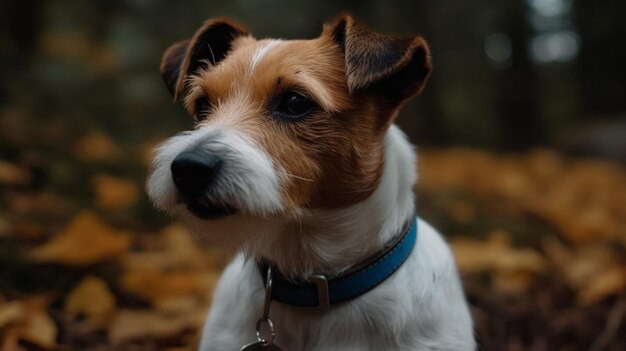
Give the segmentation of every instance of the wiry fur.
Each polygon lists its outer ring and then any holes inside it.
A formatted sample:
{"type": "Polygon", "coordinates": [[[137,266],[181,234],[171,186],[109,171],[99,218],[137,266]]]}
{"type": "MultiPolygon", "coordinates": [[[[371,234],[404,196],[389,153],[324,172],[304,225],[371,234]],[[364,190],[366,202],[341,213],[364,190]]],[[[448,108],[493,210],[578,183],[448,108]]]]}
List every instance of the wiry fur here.
{"type": "MultiPolygon", "coordinates": [[[[326,28],[318,39],[285,41],[255,40],[241,27],[231,22],[208,21],[193,37],[183,58],[183,44],[176,44],[163,57],[162,70],[171,91],[178,95],[185,87],[185,106],[197,118],[197,129],[171,138],[158,149],[147,192],[158,207],[182,217],[198,238],[238,253],[221,278],[204,331],[201,350],[235,350],[254,340],[254,324],[260,316],[263,303],[263,286],[254,261],[268,259],[286,276],[306,280],[313,272],[335,277],[383,248],[414,214],[415,152],[400,130],[392,122],[404,100],[422,90],[431,68],[428,48],[422,37],[404,38],[374,34],[347,17],[326,28]],[[178,153],[200,147],[218,156],[225,162],[213,186],[199,196],[213,203],[237,208],[237,214],[207,221],[191,214],[181,202],[169,169],[178,153]],[[319,105],[312,114],[298,121],[280,121],[272,116],[272,108],[283,92],[294,89],[319,105]],[[196,111],[197,101],[205,101],[212,107],[207,111],[196,111]],[[220,50],[217,60],[210,49],[212,39],[220,50]]],[[[406,262],[384,283],[361,296],[320,313],[274,303],[270,314],[278,330],[276,344],[287,350],[474,350],[472,323],[452,256],[438,232],[420,219],[417,245],[406,262]]]]}

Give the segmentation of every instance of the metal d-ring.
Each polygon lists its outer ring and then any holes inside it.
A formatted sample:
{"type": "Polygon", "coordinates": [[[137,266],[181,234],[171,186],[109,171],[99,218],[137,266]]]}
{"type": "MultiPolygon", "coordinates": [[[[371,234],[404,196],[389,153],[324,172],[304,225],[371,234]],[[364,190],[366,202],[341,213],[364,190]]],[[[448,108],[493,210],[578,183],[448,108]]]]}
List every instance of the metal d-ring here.
{"type": "Polygon", "coordinates": [[[264,306],[263,312],[262,319],[269,319],[269,315],[271,302],[272,298],[271,299],[272,291],[272,283],[273,279],[272,270],[271,266],[268,266],[266,277],[265,293],[264,306]]]}
{"type": "Polygon", "coordinates": [[[271,345],[276,335],[273,322],[269,317],[271,303],[272,285],[272,268],[268,266],[266,278],[265,295],[263,313],[262,317],[257,321],[256,326],[256,336],[258,341],[266,346],[271,345]],[[269,330],[269,335],[265,336],[262,333],[261,329],[265,324],[269,330]]]}
{"type": "Polygon", "coordinates": [[[262,318],[257,321],[256,326],[256,332],[257,340],[267,346],[272,344],[274,339],[276,335],[274,328],[274,324],[270,318],[262,318]],[[265,323],[269,330],[269,335],[265,336],[262,335],[261,328],[265,323]]]}

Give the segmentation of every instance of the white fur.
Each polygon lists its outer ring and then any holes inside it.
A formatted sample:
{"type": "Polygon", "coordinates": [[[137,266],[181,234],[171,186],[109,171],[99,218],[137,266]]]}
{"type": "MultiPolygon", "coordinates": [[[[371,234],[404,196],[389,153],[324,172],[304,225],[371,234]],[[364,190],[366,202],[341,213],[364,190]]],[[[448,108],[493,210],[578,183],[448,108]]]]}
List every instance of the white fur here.
{"type": "Polygon", "coordinates": [[[253,56],[251,61],[250,66],[251,71],[254,71],[255,67],[260,63],[270,50],[271,49],[282,42],[281,40],[269,40],[265,45],[258,49],[257,50],[253,56]]]}
{"type": "MultiPolygon", "coordinates": [[[[402,132],[393,125],[386,135],[384,172],[377,190],[365,202],[340,210],[308,210],[280,219],[262,219],[257,217],[219,220],[214,223],[197,223],[207,229],[220,229],[238,232],[237,242],[246,242],[244,253],[239,254],[225,270],[215,293],[213,305],[204,328],[200,349],[204,351],[213,350],[237,350],[245,344],[254,341],[254,324],[261,314],[264,294],[261,280],[252,258],[265,257],[275,261],[284,274],[305,277],[316,271],[337,274],[355,264],[379,249],[396,234],[414,212],[412,187],[416,179],[415,154],[402,132]],[[245,239],[245,230],[250,230],[245,239]]],[[[273,302],[270,315],[277,329],[276,344],[288,350],[475,350],[471,319],[451,252],[439,234],[426,222],[419,220],[417,244],[407,261],[385,282],[369,292],[353,300],[334,307],[324,313],[301,309],[273,302]]]]}
{"type": "Polygon", "coordinates": [[[279,178],[270,157],[266,155],[260,147],[242,133],[232,129],[215,126],[203,126],[196,130],[182,133],[169,139],[158,148],[153,164],[153,169],[147,183],[147,189],[149,196],[158,208],[172,212],[178,212],[185,207],[178,203],[178,195],[176,187],[172,179],[170,168],[172,162],[180,152],[199,147],[219,156],[223,162],[223,166],[216,184],[210,188],[206,195],[214,202],[230,205],[245,213],[266,214],[272,214],[282,209],[279,178]]]}

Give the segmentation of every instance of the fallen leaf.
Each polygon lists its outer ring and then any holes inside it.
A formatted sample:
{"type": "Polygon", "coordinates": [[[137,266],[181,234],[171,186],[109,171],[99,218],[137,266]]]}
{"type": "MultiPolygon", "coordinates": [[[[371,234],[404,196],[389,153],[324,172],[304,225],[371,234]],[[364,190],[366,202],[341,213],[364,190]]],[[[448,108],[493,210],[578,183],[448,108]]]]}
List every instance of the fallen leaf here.
{"type": "Polygon", "coordinates": [[[538,188],[542,189],[546,189],[555,181],[557,181],[562,174],[564,165],[564,161],[560,155],[553,151],[545,149],[536,149],[527,154],[523,159],[524,165],[524,169],[528,171],[531,177],[537,184],[538,188]]]}
{"type": "Polygon", "coordinates": [[[94,131],[83,136],[74,143],[72,150],[75,157],[84,161],[106,161],[114,158],[120,153],[115,143],[104,133],[94,131]]]}
{"type": "Polygon", "coordinates": [[[593,276],[587,284],[583,286],[578,295],[578,298],[582,306],[589,306],[609,296],[617,295],[626,291],[626,267],[618,265],[614,265],[608,269],[601,272],[597,275],[593,276]]]}
{"type": "Polygon", "coordinates": [[[186,295],[199,295],[208,294],[218,277],[217,273],[210,274],[209,272],[188,272],[182,271],[164,272],[156,270],[137,270],[126,272],[120,279],[120,285],[127,291],[142,297],[152,302],[158,301],[162,299],[186,295]]]}
{"type": "Polygon", "coordinates": [[[46,349],[54,349],[56,346],[57,328],[54,322],[46,312],[46,309],[49,303],[49,299],[44,296],[34,296],[22,300],[3,303],[0,307],[0,328],[4,329],[4,338],[2,344],[10,349],[13,348],[18,350],[17,340],[25,340],[46,349]]]}
{"type": "Polygon", "coordinates": [[[597,244],[588,246],[569,248],[555,240],[544,240],[543,246],[549,258],[555,262],[556,266],[565,277],[568,284],[571,288],[578,292],[578,300],[581,305],[586,306],[596,303],[609,296],[621,294],[626,291],[626,267],[623,261],[610,247],[603,244],[597,244]]]}
{"type": "Polygon", "coordinates": [[[131,244],[131,238],[130,233],[112,228],[104,222],[93,212],[84,210],[74,217],[64,231],[58,234],[47,243],[31,251],[30,257],[37,261],[54,262],[76,266],[83,266],[107,260],[125,253],[131,244]]]}
{"type": "Polygon", "coordinates": [[[30,240],[39,240],[45,238],[48,234],[48,230],[42,225],[37,223],[27,222],[25,223],[19,223],[15,224],[12,230],[13,235],[20,238],[30,240]]]}
{"type": "Polygon", "coordinates": [[[510,272],[520,271],[525,272],[543,272],[547,267],[546,261],[536,250],[521,248],[512,248],[508,234],[501,232],[495,232],[485,241],[476,240],[465,238],[456,238],[451,241],[451,244],[459,269],[464,272],[479,272],[495,270],[510,272]]]}
{"type": "Polygon", "coordinates": [[[7,236],[11,230],[11,224],[5,219],[1,217],[0,218],[0,237],[5,236],[7,236]]]}
{"type": "Polygon", "coordinates": [[[199,329],[203,323],[206,311],[201,310],[197,310],[193,312],[180,315],[172,315],[160,312],[123,310],[119,312],[111,325],[108,335],[110,341],[115,344],[147,337],[154,338],[162,338],[175,335],[187,329],[199,329]]]}
{"type": "Polygon", "coordinates": [[[222,252],[216,249],[201,249],[183,225],[179,224],[173,224],[164,228],[160,233],[161,241],[160,247],[154,251],[134,252],[130,253],[124,257],[124,262],[129,271],[140,270],[179,270],[202,269],[221,271],[227,262],[229,257],[222,252]]]}
{"type": "Polygon", "coordinates": [[[68,295],[65,300],[65,311],[71,316],[76,317],[80,315],[86,316],[88,321],[96,326],[105,326],[113,315],[116,307],[116,303],[115,298],[109,289],[105,281],[100,278],[90,276],[83,279],[68,295]]]}
{"type": "Polygon", "coordinates": [[[0,350],[5,351],[28,351],[19,344],[20,337],[18,331],[14,329],[9,329],[5,331],[0,336],[2,341],[0,344],[0,350]]]}
{"type": "Polygon", "coordinates": [[[11,194],[8,198],[13,211],[18,214],[25,214],[40,213],[49,216],[66,215],[72,207],[72,203],[70,199],[66,198],[54,193],[46,192],[40,192],[36,193],[21,193],[11,194]]]}
{"type": "Polygon", "coordinates": [[[91,71],[101,73],[107,73],[112,71],[119,65],[119,58],[116,51],[111,46],[97,42],[83,32],[78,31],[74,32],[68,31],[56,32],[54,31],[44,32],[40,38],[39,43],[39,48],[41,52],[48,56],[57,57],[86,66],[91,71]]]}
{"type": "Polygon", "coordinates": [[[56,344],[57,329],[55,324],[48,314],[43,311],[30,312],[25,323],[19,329],[19,334],[21,338],[50,349],[54,348],[56,344]]]}
{"type": "Polygon", "coordinates": [[[169,298],[165,298],[158,300],[155,304],[155,309],[168,314],[180,314],[187,313],[199,309],[204,309],[208,308],[208,304],[207,300],[194,296],[187,295],[183,296],[178,296],[169,298]]]}
{"type": "Polygon", "coordinates": [[[494,274],[492,284],[493,288],[498,292],[505,294],[521,294],[527,292],[534,282],[534,277],[532,273],[527,271],[505,272],[501,271],[494,274]]]}
{"type": "Polygon", "coordinates": [[[29,172],[14,164],[4,160],[0,160],[0,184],[13,185],[21,185],[28,184],[31,180],[31,176],[29,172]]]}
{"type": "Polygon", "coordinates": [[[468,201],[458,200],[453,202],[448,206],[447,210],[450,216],[456,221],[462,223],[468,223],[475,219],[476,215],[476,207],[468,201]]]}
{"type": "Polygon", "coordinates": [[[560,230],[561,234],[570,241],[577,244],[583,244],[606,239],[610,231],[608,228],[613,228],[616,224],[604,207],[573,208],[555,202],[555,203],[544,205],[532,212],[537,214],[551,223],[560,230]]]}
{"type": "Polygon", "coordinates": [[[107,175],[98,175],[93,178],[93,183],[97,206],[104,209],[116,209],[128,207],[134,204],[139,196],[136,184],[130,179],[119,178],[107,175]]]}
{"type": "Polygon", "coordinates": [[[25,312],[23,306],[20,302],[16,301],[10,302],[0,302],[0,329],[7,325],[23,318],[25,312]]]}

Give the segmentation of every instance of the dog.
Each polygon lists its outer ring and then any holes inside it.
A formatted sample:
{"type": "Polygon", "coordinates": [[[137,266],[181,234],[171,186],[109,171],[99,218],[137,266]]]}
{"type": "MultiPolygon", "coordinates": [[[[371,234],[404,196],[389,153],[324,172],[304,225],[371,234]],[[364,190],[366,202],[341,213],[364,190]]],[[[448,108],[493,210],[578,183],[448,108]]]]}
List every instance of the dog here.
{"type": "Polygon", "coordinates": [[[430,50],[422,36],[393,36],[373,32],[346,15],[323,27],[320,37],[308,40],[254,39],[245,28],[229,19],[208,19],[190,39],[173,44],[163,55],[160,71],[174,100],[183,99],[185,108],[195,118],[195,127],[167,140],[157,148],[146,190],[155,206],[182,219],[198,239],[232,253],[234,257],[221,276],[200,342],[200,350],[475,350],[472,321],[453,256],[439,233],[416,215],[413,188],[416,181],[416,155],[411,143],[393,122],[402,104],[422,91],[432,69],[430,50]]]}

